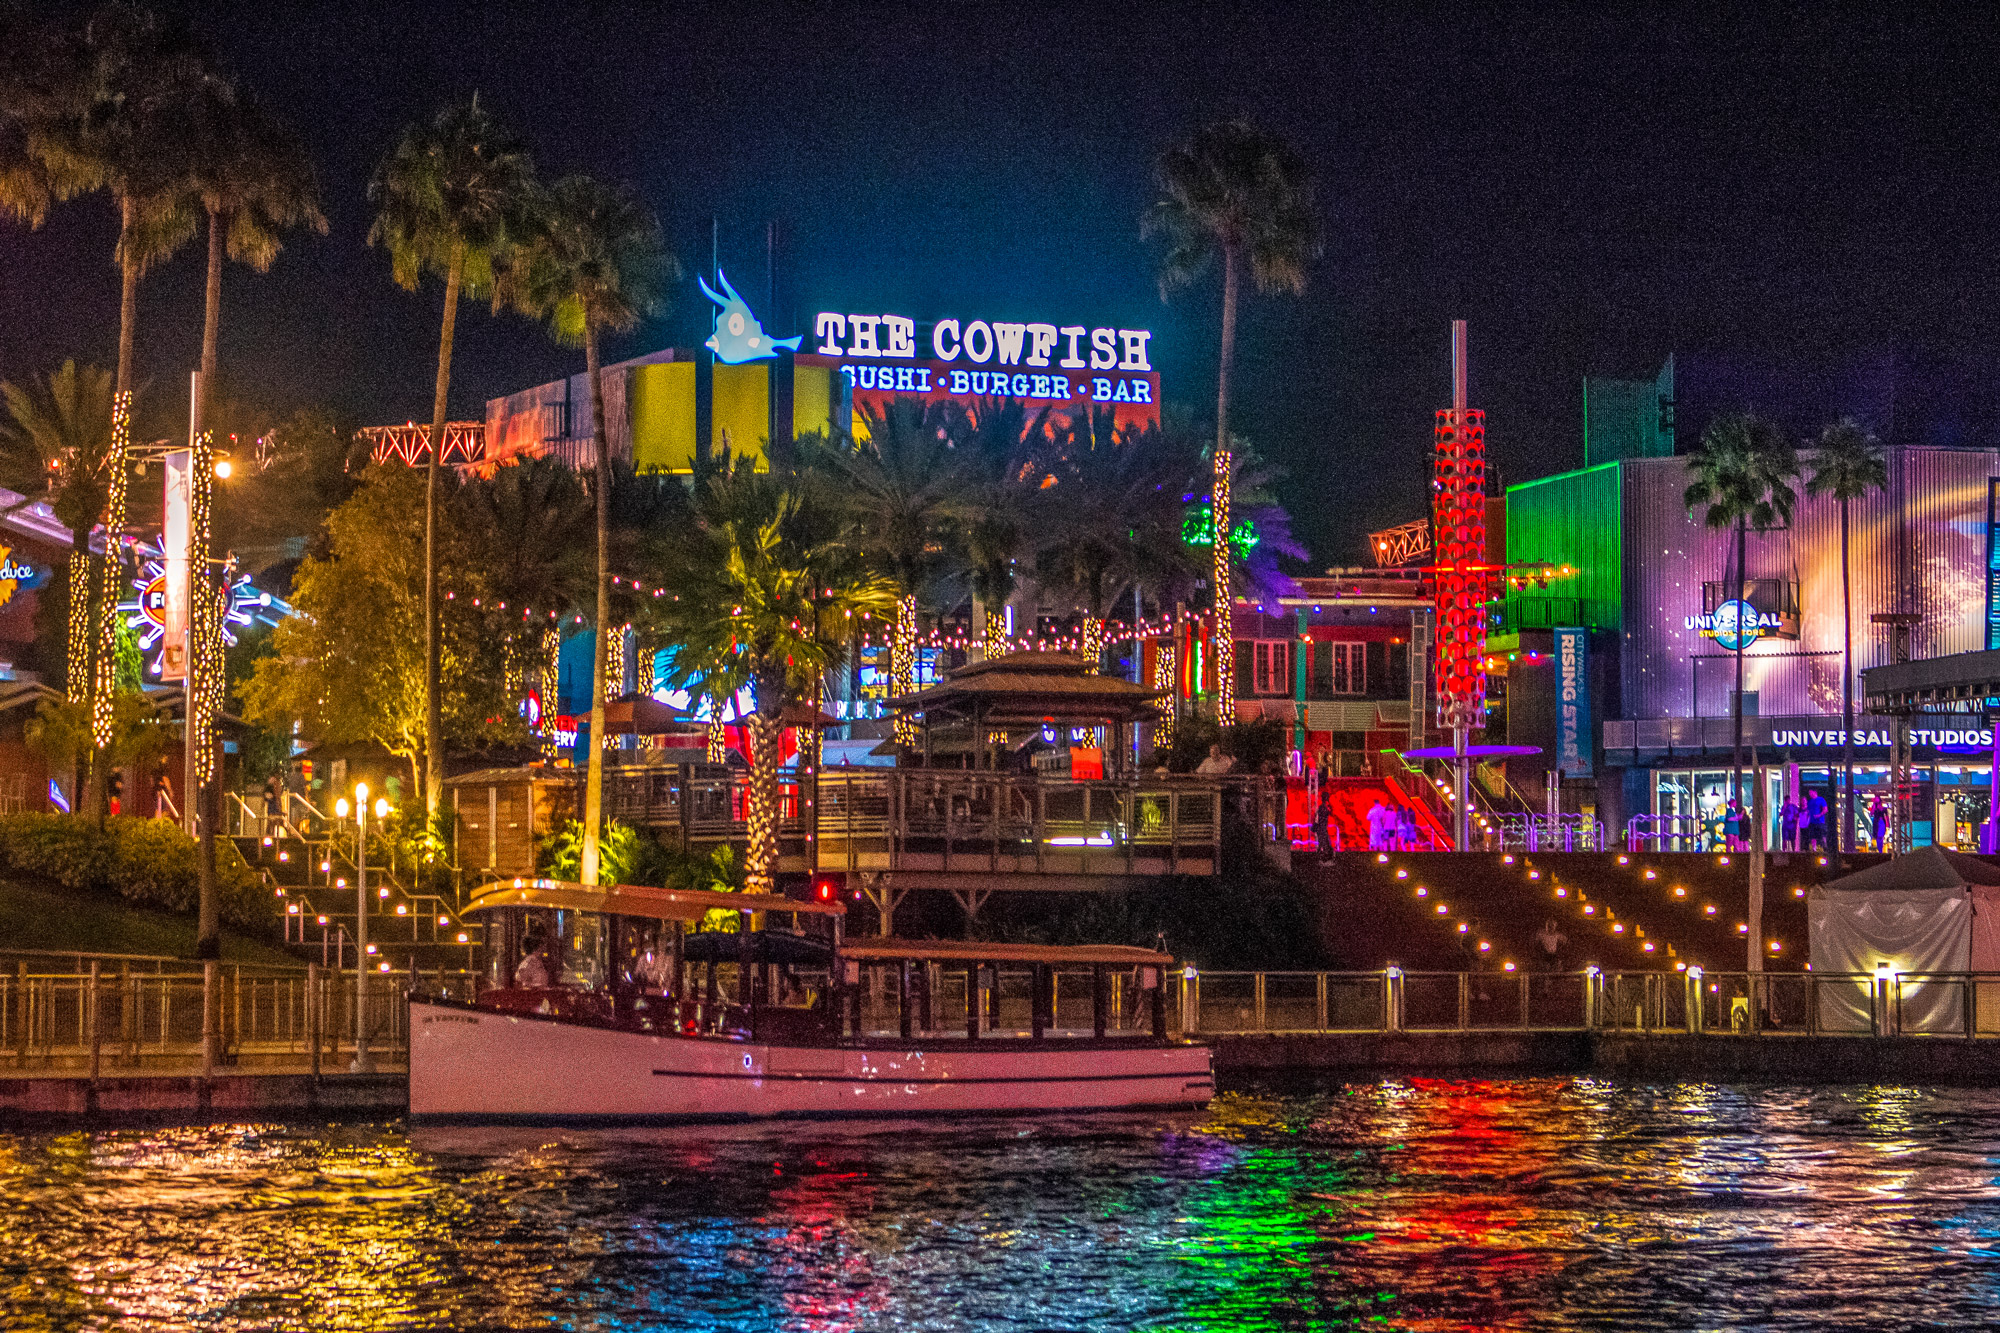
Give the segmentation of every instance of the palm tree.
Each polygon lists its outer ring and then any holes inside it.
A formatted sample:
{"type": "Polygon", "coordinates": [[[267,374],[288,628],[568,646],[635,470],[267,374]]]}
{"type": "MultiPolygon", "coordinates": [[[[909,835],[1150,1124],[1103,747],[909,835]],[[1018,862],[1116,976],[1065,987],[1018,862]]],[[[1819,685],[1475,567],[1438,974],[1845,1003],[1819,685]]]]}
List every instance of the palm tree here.
{"type": "MultiPolygon", "coordinates": [[[[891,692],[899,696],[915,690],[919,597],[940,573],[965,456],[953,447],[964,421],[963,411],[953,402],[898,397],[881,410],[862,405],[866,438],[843,437],[817,446],[807,443],[800,452],[809,465],[829,475],[829,498],[852,529],[853,539],[875,569],[895,583],[897,602],[891,649],[891,692]]],[[[907,744],[914,740],[914,718],[897,715],[898,740],[907,744]]]]}
{"type": "Polygon", "coordinates": [[[693,487],[695,522],[659,536],[654,559],[674,597],[642,600],[641,609],[664,639],[679,646],[667,685],[699,689],[711,699],[730,697],[745,686],[754,692],[755,710],[747,720],[752,743],[746,888],[754,892],[773,892],[778,858],[779,742],[786,705],[818,702],[819,682],[843,658],[854,618],[890,613],[899,598],[897,584],[867,569],[840,536],[838,514],[796,474],[757,471],[749,455],[697,461],[693,487]]]}
{"type": "Polygon", "coordinates": [[[1838,851],[1850,852],[1855,820],[1851,734],[1853,726],[1850,562],[1849,558],[1850,502],[1888,487],[1886,463],[1877,440],[1850,417],[1825,427],[1813,455],[1814,470],[1807,486],[1809,495],[1829,495],[1839,504],[1841,532],[1842,609],[1843,812],[1838,851]]]}
{"type": "Polygon", "coordinates": [[[247,96],[219,87],[204,100],[190,176],[192,189],[206,218],[208,247],[201,367],[201,400],[193,409],[197,430],[208,427],[206,408],[217,366],[224,255],[266,273],[282,247],[281,232],[301,225],[324,235],[329,228],[319,206],[315,172],[303,147],[288,128],[247,96]]]}
{"type": "MultiPolygon", "coordinates": [[[[1725,573],[1725,590],[1736,594],[1726,600],[1738,600],[1747,581],[1747,530],[1753,526],[1762,531],[1790,524],[1796,496],[1791,483],[1800,474],[1795,448],[1775,425],[1751,414],[1723,416],[1710,423],[1687,462],[1692,478],[1683,498],[1690,510],[1703,505],[1707,527],[1734,530],[1736,583],[1732,588],[1725,573]]],[[[1743,735],[1744,637],[1740,632],[1735,638],[1735,686],[1733,702],[1733,760],[1732,791],[1742,799],[1743,735]]]]}
{"type": "Polygon", "coordinates": [[[492,287],[495,260],[504,254],[520,230],[533,189],[533,166],[521,141],[498,125],[479,105],[476,93],[469,103],[446,106],[428,124],[410,125],[371,182],[368,194],[380,210],[367,239],[388,249],[396,282],[414,291],[425,273],[443,274],[445,289],[430,438],[425,535],[426,810],[434,816],[443,787],[443,754],[439,611],[437,587],[437,473],[445,426],[455,326],[460,292],[476,296],[492,287]]]}
{"type": "MultiPolygon", "coordinates": [[[[1302,158],[1282,139],[1241,119],[1212,124],[1161,157],[1156,168],[1161,195],[1142,220],[1142,235],[1160,234],[1169,244],[1158,275],[1162,297],[1198,278],[1219,251],[1224,268],[1213,494],[1214,526],[1217,532],[1230,532],[1230,404],[1239,286],[1246,262],[1259,292],[1303,292],[1308,265],[1321,254],[1318,219],[1313,206],[1311,178],[1302,158]]],[[[1217,541],[1213,553],[1219,722],[1233,723],[1233,646],[1230,624],[1233,601],[1228,542],[1217,541]]]]}
{"type": "Polygon", "coordinates": [[[48,500],[58,521],[77,536],[69,559],[66,661],[68,669],[66,691],[70,701],[88,707],[95,679],[93,591],[87,536],[106,506],[113,440],[113,375],[100,367],[65,361],[57,371],[25,385],[0,384],[0,399],[4,399],[11,421],[0,421],[0,483],[32,502],[48,500]]]}
{"type": "Polygon", "coordinates": [[[102,190],[110,195],[119,213],[119,235],[114,257],[122,278],[116,392],[133,390],[137,284],[153,266],[169,258],[193,235],[194,219],[188,196],[189,135],[196,108],[221,87],[187,31],[133,6],[113,4],[100,9],[78,30],[45,28],[24,34],[32,49],[0,95],[0,143],[6,146],[0,165],[0,210],[39,227],[51,203],[102,190]]]}
{"type": "Polygon", "coordinates": [[[599,340],[602,330],[626,331],[662,307],[664,284],[679,279],[680,265],[665,244],[657,219],[628,193],[580,175],[558,180],[540,206],[532,238],[508,283],[512,298],[526,311],[547,319],[558,343],[584,346],[590,393],[596,477],[597,565],[591,714],[581,873],[584,883],[596,884],[602,815],[607,639],[610,629],[610,570],[612,466],[603,405],[599,340]]]}
{"type": "Polygon", "coordinates": [[[955,445],[963,460],[957,476],[957,493],[947,508],[956,534],[956,553],[962,562],[974,602],[985,612],[973,630],[985,656],[996,656],[1006,651],[1004,608],[1017,583],[1016,561],[1032,557],[1050,530],[1037,522],[1052,446],[1051,413],[1046,407],[1031,416],[1022,399],[984,399],[959,432],[955,445]]]}

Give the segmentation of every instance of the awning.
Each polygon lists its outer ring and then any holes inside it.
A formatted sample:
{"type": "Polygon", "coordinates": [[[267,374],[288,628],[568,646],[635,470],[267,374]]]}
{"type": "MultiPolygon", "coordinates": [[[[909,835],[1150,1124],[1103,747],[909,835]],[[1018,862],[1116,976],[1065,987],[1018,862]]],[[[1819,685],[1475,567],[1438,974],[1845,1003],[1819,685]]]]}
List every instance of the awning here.
{"type": "Polygon", "coordinates": [[[803,901],[775,895],[686,890],[630,885],[592,886],[543,878],[518,878],[491,883],[477,892],[464,909],[471,912],[511,907],[545,908],[688,922],[699,921],[709,910],[798,913],[843,916],[847,908],[840,902],[803,901]]]}
{"type": "Polygon", "coordinates": [[[1173,967],[1173,956],[1141,947],[1110,945],[1072,946],[1030,945],[967,941],[872,939],[843,943],[840,952],[843,958],[866,962],[910,960],[924,962],[989,963],[1042,963],[1058,965],[1108,964],[1124,967],[1173,967]]]}
{"type": "Polygon", "coordinates": [[[635,694],[608,701],[605,707],[606,735],[658,735],[695,729],[701,726],[686,713],[647,694],[635,694]]]}
{"type": "Polygon", "coordinates": [[[796,965],[827,965],[833,956],[830,943],[783,931],[757,931],[746,934],[720,931],[705,931],[686,936],[683,942],[683,958],[689,962],[733,963],[742,961],[796,965]]]}

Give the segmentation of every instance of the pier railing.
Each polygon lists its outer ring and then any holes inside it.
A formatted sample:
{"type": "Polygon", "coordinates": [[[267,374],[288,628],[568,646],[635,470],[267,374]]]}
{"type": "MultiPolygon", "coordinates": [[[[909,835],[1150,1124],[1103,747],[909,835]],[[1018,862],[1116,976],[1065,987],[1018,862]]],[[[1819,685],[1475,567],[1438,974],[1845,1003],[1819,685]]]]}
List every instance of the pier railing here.
{"type": "Polygon", "coordinates": [[[1412,1035],[1506,1031],[1597,1031],[1636,1035],[1712,1035],[2000,1038],[2000,973],[1878,972],[1614,972],[1407,972],[1394,968],[1372,972],[1182,972],[1171,1024],[1183,1036],[1298,1033],[1403,1033],[1412,1035]]]}
{"type": "MultiPolygon", "coordinates": [[[[9,954],[0,966],[0,1070],[84,1073],[107,1077],[136,1073],[187,1072],[201,1066],[207,985],[201,965],[176,960],[9,954]]],[[[316,967],[289,969],[218,963],[214,995],[221,1038],[218,1072],[251,1072],[274,1068],[333,1072],[346,1069],[354,1052],[355,974],[316,967]]],[[[362,1027],[374,1058],[393,1067],[405,1060],[408,1043],[408,992],[414,986],[433,993],[472,995],[473,973],[392,971],[369,973],[362,1027]]]]}

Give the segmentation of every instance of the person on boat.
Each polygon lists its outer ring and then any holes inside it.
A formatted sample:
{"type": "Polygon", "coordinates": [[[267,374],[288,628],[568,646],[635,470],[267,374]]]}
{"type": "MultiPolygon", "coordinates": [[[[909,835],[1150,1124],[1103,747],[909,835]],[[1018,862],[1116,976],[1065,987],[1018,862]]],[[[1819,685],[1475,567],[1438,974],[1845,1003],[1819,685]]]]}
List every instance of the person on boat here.
{"type": "Polygon", "coordinates": [[[538,933],[527,937],[524,946],[524,955],[514,972],[513,985],[520,989],[548,989],[552,981],[551,971],[546,956],[546,938],[538,933]]]}

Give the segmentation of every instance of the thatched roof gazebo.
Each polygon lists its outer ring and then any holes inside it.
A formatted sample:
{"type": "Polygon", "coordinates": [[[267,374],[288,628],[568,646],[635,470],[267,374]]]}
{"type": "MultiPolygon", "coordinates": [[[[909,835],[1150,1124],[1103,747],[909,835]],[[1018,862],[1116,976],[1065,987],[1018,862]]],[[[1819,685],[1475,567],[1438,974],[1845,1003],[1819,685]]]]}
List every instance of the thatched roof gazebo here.
{"type": "Polygon", "coordinates": [[[997,657],[950,670],[941,682],[890,702],[895,709],[923,715],[923,761],[929,766],[932,734],[941,728],[962,725],[969,729],[974,767],[993,768],[993,733],[1059,726],[1064,728],[1105,726],[1113,730],[1106,754],[1123,754],[1127,727],[1136,722],[1157,720],[1159,691],[1115,677],[1097,674],[1091,660],[1071,654],[1023,652],[997,657]]]}

